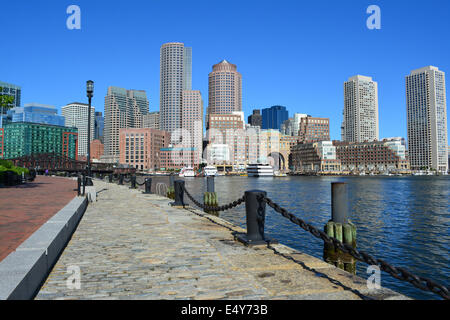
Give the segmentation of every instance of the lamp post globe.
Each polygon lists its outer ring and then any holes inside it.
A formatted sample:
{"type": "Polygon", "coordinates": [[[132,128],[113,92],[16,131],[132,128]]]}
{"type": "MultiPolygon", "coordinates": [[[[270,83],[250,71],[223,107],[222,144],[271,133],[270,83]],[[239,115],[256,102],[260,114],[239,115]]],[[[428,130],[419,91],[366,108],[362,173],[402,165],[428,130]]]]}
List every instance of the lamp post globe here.
{"type": "Polygon", "coordinates": [[[87,163],[86,172],[87,170],[86,185],[88,186],[92,186],[93,184],[91,178],[91,172],[90,155],[90,151],[91,129],[91,100],[93,96],[94,88],[94,83],[91,79],[86,82],[86,90],[89,103],[88,110],[88,127],[87,148],[87,163]]]}

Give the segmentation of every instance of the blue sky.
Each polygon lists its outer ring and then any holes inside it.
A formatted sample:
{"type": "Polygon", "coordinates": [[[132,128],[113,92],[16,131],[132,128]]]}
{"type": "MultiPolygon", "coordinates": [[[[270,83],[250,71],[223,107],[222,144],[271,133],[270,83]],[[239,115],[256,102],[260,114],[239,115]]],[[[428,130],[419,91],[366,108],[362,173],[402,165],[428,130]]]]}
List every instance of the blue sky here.
{"type": "Polygon", "coordinates": [[[85,83],[89,78],[95,81],[95,94],[92,105],[102,112],[107,88],[111,85],[132,89],[147,90],[151,111],[159,110],[159,48],[165,42],[180,41],[193,48],[193,88],[201,91],[206,109],[208,90],[208,76],[213,64],[225,59],[237,65],[243,77],[243,109],[246,116],[254,109],[278,104],[287,106],[290,115],[297,112],[330,118],[331,139],[340,139],[343,102],[343,82],[355,74],[371,76],[379,85],[379,105],[380,137],[406,136],[405,76],[412,70],[431,64],[446,72],[450,73],[450,1],[372,0],[313,1],[195,0],[191,1],[135,0],[122,1],[88,0],[1,1],[0,28],[2,35],[0,46],[0,80],[22,86],[22,103],[37,102],[59,107],[74,101],[86,102],[85,83]],[[381,8],[381,30],[370,30],[366,27],[367,7],[374,4],[381,8]],[[67,30],[67,6],[75,4],[81,8],[81,30],[67,30]]]}

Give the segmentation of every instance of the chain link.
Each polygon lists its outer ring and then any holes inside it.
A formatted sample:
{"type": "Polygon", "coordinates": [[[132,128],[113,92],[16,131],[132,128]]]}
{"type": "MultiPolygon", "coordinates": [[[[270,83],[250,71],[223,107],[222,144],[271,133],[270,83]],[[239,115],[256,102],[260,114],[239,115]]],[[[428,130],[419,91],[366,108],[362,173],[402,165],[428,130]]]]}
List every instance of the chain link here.
{"type": "Polygon", "coordinates": [[[262,201],[286,218],[303,229],[309,232],[318,238],[320,238],[326,243],[335,247],[345,253],[349,254],[356,259],[371,265],[378,265],[381,269],[397,279],[409,282],[419,289],[432,292],[439,295],[445,299],[450,300],[449,288],[439,284],[430,279],[415,275],[403,268],[393,266],[384,261],[385,260],[375,258],[363,251],[358,251],[350,245],[343,243],[337,239],[329,236],[323,231],[305,222],[277,204],[270,199],[264,196],[260,196],[258,200],[262,201]]]}
{"type": "Polygon", "coordinates": [[[198,201],[188,192],[184,186],[183,185],[183,189],[186,194],[191,201],[197,206],[205,210],[210,211],[218,212],[228,210],[238,206],[244,202],[245,200],[245,196],[242,197],[237,200],[230,203],[226,205],[220,206],[211,206],[203,204],[198,201]]]}

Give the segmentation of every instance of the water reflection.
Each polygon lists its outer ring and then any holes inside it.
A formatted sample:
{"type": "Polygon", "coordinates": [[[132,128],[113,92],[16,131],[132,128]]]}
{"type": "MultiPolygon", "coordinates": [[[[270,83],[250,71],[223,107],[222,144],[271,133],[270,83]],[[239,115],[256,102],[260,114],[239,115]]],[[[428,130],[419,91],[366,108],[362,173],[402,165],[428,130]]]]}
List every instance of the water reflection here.
{"type": "MultiPolygon", "coordinates": [[[[331,182],[343,181],[348,183],[350,219],[357,227],[357,247],[394,265],[407,267],[410,271],[435,280],[439,283],[448,284],[450,255],[448,249],[450,237],[450,177],[294,177],[272,178],[216,177],[215,188],[219,198],[219,204],[225,204],[240,198],[246,190],[256,189],[265,190],[270,198],[310,224],[322,229],[331,216],[331,182]]],[[[266,233],[282,243],[322,259],[323,243],[269,208],[266,214],[266,233]]],[[[408,283],[397,280],[383,273],[382,285],[419,299],[436,299],[437,295],[419,290],[408,283]]],[[[206,178],[185,178],[186,186],[200,201],[206,189],[206,178]]],[[[245,228],[245,212],[243,206],[219,214],[221,217],[245,228]]],[[[357,274],[366,278],[366,264],[358,263],[357,274]]]]}

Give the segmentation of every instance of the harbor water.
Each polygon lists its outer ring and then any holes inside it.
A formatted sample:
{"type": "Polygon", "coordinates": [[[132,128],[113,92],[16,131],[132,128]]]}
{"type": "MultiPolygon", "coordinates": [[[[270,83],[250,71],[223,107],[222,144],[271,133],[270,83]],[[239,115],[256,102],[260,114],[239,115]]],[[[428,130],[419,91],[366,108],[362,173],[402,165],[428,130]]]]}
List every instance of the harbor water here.
{"type": "MultiPolygon", "coordinates": [[[[393,265],[404,267],[415,274],[430,278],[441,284],[449,285],[450,266],[450,176],[413,176],[401,177],[397,176],[333,177],[317,177],[297,176],[254,178],[234,176],[215,177],[215,190],[218,195],[220,205],[228,203],[241,197],[246,190],[259,189],[267,192],[267,196],[306,222],[322,229],[331,216],[331,182],[346,182],[348,186],[349,206],[349,218],[357,226],[357,248],[364,251],[393,265]]],[[[266,234],[282,243],[298,250],[319,258],[323,258],[323,242],[294,224],[270,208],[266,208],[266,234]]],[[[398,280],[386,273],[381,272],[381,285],[416,299],[441,299],[438,295],[420,290],[407,282],[398,280]]],[[[201,201],[206,190],[206,178],[185,178],[187,189],[201,201]]],[[[245,228],[245,211],[242,205],[231,210],[220,213],[220,217],[245,228]]],[[[357,275],[368,278],[367,265],[357,261],[357,275]]]]}

